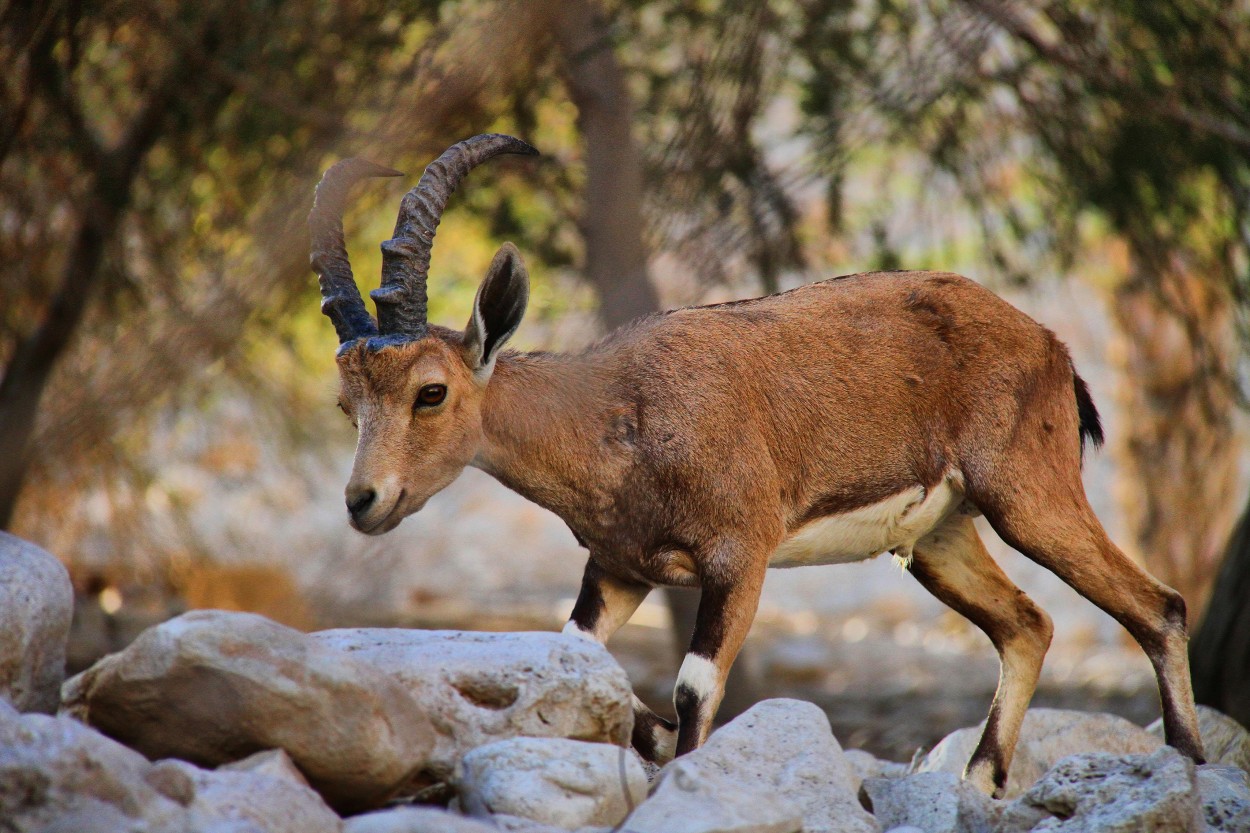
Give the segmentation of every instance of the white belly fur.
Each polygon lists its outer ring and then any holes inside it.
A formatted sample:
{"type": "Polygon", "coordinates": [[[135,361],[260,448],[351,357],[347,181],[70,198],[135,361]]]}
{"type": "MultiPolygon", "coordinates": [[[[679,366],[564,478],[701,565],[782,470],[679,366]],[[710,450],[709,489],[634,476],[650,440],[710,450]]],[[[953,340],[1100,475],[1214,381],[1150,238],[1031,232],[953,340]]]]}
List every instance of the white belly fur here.
{"type": "Polygon", "coordinates": [[[948,474],[932,490],[916,485],[876,503],[840,514],[817,519],[798,529],[777,548],[769,562],[770,567],[787,567],[855,562],[871,558],[888,550],[902,551],[908,559],[913,545],[943,521],[963,500],[962,478],[957,472],[948,474]]]}

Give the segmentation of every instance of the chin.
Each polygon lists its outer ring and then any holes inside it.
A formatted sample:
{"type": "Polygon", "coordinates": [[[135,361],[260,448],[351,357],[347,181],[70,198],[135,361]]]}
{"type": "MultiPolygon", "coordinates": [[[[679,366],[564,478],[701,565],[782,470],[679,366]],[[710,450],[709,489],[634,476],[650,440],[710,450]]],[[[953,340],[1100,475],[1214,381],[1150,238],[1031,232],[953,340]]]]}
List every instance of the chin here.
{"type": "Polygon", "coordinates": [[[419,511],[427,503],[428,497],[417,502],[405,501],[403,505],[396,505],[386,516],[370,525],[362,526],[353,518],[349,518],[349,525],[357,531],[370,536],[378,536],[388,533],[400,525],[404,518],[419,511]]]}

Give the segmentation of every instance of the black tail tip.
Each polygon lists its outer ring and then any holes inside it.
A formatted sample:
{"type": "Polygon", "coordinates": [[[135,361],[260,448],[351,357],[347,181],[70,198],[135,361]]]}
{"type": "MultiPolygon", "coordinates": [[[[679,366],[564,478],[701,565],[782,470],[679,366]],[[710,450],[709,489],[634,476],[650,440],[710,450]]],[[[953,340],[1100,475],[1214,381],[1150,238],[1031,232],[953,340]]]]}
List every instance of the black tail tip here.
{"type": "Polygon", "coordinates": [[[1074,391],[1078,409],[1081,449],[1083,454],[1086,441],[1090,441],[1096,448],[1102,446],[1105,438],[1099,414],[1084,380],[1073,371],[1073,378],[1074,391]]]}

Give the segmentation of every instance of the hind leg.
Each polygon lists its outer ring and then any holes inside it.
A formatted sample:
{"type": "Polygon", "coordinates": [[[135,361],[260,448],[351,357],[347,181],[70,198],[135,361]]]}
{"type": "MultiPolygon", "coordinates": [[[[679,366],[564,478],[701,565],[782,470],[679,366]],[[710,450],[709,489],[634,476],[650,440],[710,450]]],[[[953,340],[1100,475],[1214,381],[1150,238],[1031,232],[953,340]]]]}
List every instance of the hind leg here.
{"type": "Polygon", "coordinates": [[[1010,581],[983,546],[970,517],[956,514],[916,544],[910,570],[920,583],[938,599],[977,625],[990,639],[1000,655],[1000,680],[980,740],[963,776],[985,792],[1000,796],[1005,788],[1009,768],[1027,706],[1032,698],[1053,630],[1050,618],[1010,581]]]}
{"type": "Polygon", "coordinates": [[[1124,626],[1144,650],[1154,667],[1159,687],[1167,742],[1198,763],[1204,762],[1204,752],[1198,731],[1187,654],[1186,604],[1180,594],[1159,582],[1135,564],[1108,538],[1087,500],[1078,475],[1065,479],[1061,469],[1047,469],[1014,479],[1013,485],[976,502],[1000,536],[1013,547],[1050,570],[1124,626]]]}

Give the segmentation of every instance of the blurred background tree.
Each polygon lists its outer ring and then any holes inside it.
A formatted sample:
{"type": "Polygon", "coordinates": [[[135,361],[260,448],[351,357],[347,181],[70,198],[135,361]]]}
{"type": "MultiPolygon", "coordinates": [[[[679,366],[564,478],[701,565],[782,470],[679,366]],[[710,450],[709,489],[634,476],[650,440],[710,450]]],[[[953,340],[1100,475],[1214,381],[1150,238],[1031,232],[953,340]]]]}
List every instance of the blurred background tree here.
{"type": "MultiPolygon", "coordinates": [[[[1250,11],[1244,3],[1028,2],[1013,0],[791,0],[732,3],[680,0],[240,2],[116,2],[0,5],[0,56],[8,68],[0,88],[0,254],[10,268],[0,274],[0,523],[73,559],[92,546],[149,581],[177,585],[176,564],[199,550],[184,499],[161,490],[159,436],[179,414],[211,413],[226,398],[243,397],[292,459],[317,445],[332,417],[322,385],[330,354],[307,265],[303,220],[319,170],[338,157],[361,154],[413,172],[451,141],[490,129],[527,136],[548,155],[541,165],[498,164],[477,172],[442,231],[432,312],[461,317],[494,242],[515,238],[533,263],[537,318],[551,341],[572,340],[559,323],[592,311],[605,329],[664,306],[775,291],[805,281],[868,268],[961,268],[1004,288],[1066,274],[1101,291],[1115,335],[1119,497],[1133,555],[1188,598],[1193,621],[1206,604],[1243,493],[1241,439],[1250,229],[1246,213],[1250,183],[1250,11]],[[931,218],[967,216],[966,233],[935,241],[931,218]],[[568,294],[563,274],[584,276],[591,300],[568,294]]],[[[1219,691],[1250,690],[1250,610],[1232,589],[1250,584],[1250,546],[1230,545],[1194,659],[1201,697],[1230,709],[1219,691]]],[[[362,192],[350,220],[359,275],[374,275],[398,188],[378,184],[362,192]]]]}

